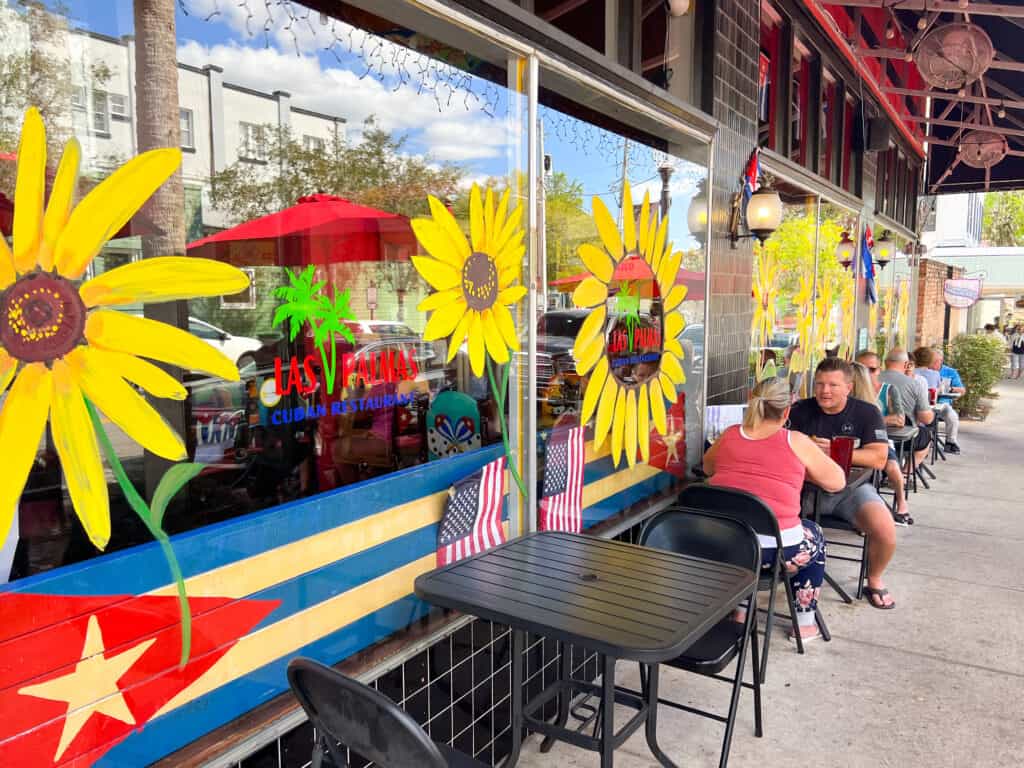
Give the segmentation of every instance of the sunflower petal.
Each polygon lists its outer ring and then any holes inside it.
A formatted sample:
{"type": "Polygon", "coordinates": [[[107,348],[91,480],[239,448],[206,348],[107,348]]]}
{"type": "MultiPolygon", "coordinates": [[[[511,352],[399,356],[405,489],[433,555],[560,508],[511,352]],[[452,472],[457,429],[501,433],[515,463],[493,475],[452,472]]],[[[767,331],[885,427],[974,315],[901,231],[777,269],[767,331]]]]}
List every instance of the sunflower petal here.
{"type": "Polygon", "coordinates": [[[185,331],[160,322],[112,310],[94,310],[88,317],[85,328],[85,335],[89,343],[106,350],[128,353],[178,366],[186,370],[199,370],[230,381],[239,381],[239,374],[236,365],[220,352],[202,340],[185,331]]]}
{"type": "Polygon", "coordinates": [[[667,425],[665,403],[659,380],[658,378],[654,378],[649,382],[650,396],[650,403],[653,421],[658,432],[662,435],[666,434],[667,430],[667,425]]]}
{"type": "Polygon", "coordinates": [[[249,286],[251,280],[245,272],[229,264],[205,258],[168,256],[147,259],[127,264],[104,273],[84,283],[78,292],[88,308],[140,303],[156,303],[239,293],[249,286]]]}
{"type": "Polygon", "coordinates": [[[493,187],[487,186],[484,207],[484,249],[486,249],[498,234],[495,230],[495,213],[494,192],[493,187]]]}
{"type": "Polygon", "coordinates": [[[438,291],[449,290],[461,286],[461,272],[448,263],[420,255],[413,255],[411,259],[415,268],[422,278],[438,291]]]}
{"type": "Polygon", "coordinates": [[[115,371],[123,378],[140,387],[153,396],[168,399],[181,401],[186,399],[188,392],[180,382],[162,369],[134,355],[120,352],[113,352],[93,347],[90,353],[99,363],[110,370],[115,371]]]}
{"type": "Polygon", "coordinates": [[[584,425],[589,422],[594,413],[609,370],[609,366],[606,358],[602,357],[594,368],[586,387],[582,407],[581,419],[580,423],[584,425]]]}
{"type": "Polygon", "coordinates": [[[470,230],[472,247],[473,251],[480,252],[484,250],[486,235],[485,220],[481,198],[480,189],[475,182],[470,189],[470,230]]]}
{"type": "Polygon", "coordinates": [[[607,300],[608,292],[607,285],[603,282],[594,277],[586,277],[575,290],[573,294],[573,301],[576,307],[583,308],[595,307],[601,305],[607,300]]]}
{"type": "Polygon", "coordinates": [[[508,209],[508,204],[510,197],[511,187],[506,187],[500,198],[494,215],[492,228],[490,231],[490,238],[489,247],[493,249],[496,245],[497,239],[500,235],[505,223],[505,219],[508,209]]]}
{"type": "Polygon", "coordinates": [[[12,380],[17,369],[18,361],[0,347],[0,396],[5,391],[12,380]]]}
{"type": "Polygon", "coordinates": [[[665,241],[667,234],[667,228],[668,218],[664,217],[658,225],[650,251],[650,257],[648,261],[656,275],[663,260],[665,241]]]}
{"type": "Polygon", "coordinates": [[[510,310],[504,304],[496,303],[492,308],[495,322],[502,337],[507,347],[512,351],[518,351],[520,347],[519,339],[516,333],[514,319],[510,310]]]}
{"type": "Polygon", "coordinates": [[[4,446],[4,470],[0,475],[0,539],[6,536],[19,505],[18,501],[36,456],[47,420],[51,397],[51,372],[42,363],[35,363],[26,366],[21,370],[0,410],[0,445],[4,446]]]}
{"type": "Polygon", "coordinates": [[[522,259],[526,249],[525,243],[518,241],[514,239],[501,251],[495,259],[495,263],[497,267],[502,274],[502,279],[512,283],[522,270],[522,259]]]}
{"type": "Polygon", "coordinates": [[[93,258],[108,240],[116,234],[154,193],[180,166],[182,152],[178,149],[167,148],[148,151],[130,160],[93,189],[75,207],[55,246],[55,264],[60,274],[71,279],[79,278],[93,258]]]}
{"type": "Polygon", "coordinates": [[[636,230],[636,223],[630,184],[626,180],[623,185],[622,213],[623,217],[623,244],[627,254],[635,252],[637,247],[636,230]]]}
{"type": "Polygon", "coordinates": [[[580,352],[577,356],[574,349],[574,354],[576,361],[576,370],[578,374],[585,375],[589,370],[595,366],[598,360],[604,358],[604,339],[601,337],[592,337],[589,343],[581,348],[580,352]]]}
{"type": "Polygon", "coordinates": [[[440,291],[432,293],[423,299],[417,306],[417,311],[422,313],[435,310],[450,304],[463,296],[461,289],[450,289],[445,291],[440,291]]]}
{"type": "Polygon", "coordinates": [[[648,388],[646,384],[642,384],[639,389],[637,412],[638,419],[637,426],[639,445],[642,461],[649,464],[650,456],[650,416],[648,388]]]}
{"type": "Polygon", "coordinates": [[[600,395],[594,432],[593,444],[595,451],[599,450],[604,443],[608,432],[612,424],[615,408],[616,398],[619,388],[618,380],[610,373],[606,378],[600,395]]]}
{"type": "Polygon", "coordinates": [[[664,370],[660,370],[658,376],[663,396],[669,403],[675,403],[677,399],[677,394],[676,385],[672,378],[664,370]]]}
{"type": "Polygon", "coordinates": [[[35,267],[38,247],[41,241],[46,174],[47,151],[45,129],[39,109],[31,107],[25,113],[17,154],[17,179],[14,196],[13,231],[13,256],[16,269],[20,272],[26,272],[35,267]]]}
{"type": "Polygon", "coordinates": [[[499,252],[518,234],[522,233],[520,226],[523,210],[522,205],[517,205],[508,216],[504,222],[497,237],[491,245],[493,252],[499,252]]]}
{"type": "Polygon", "coordinates": [[[666,315],[664,323],[664,334],[666,339],[675,339],[683,330],[685,323],[683,316],[680,313],[674,312],[666,315]]]}
{"type": "Polygon", "coordinates": [[[626,393],[625,410],[624,433],[624,444],[627,462],[630,468],[635,467],[638,444],[637,423],[637,407],[636,394],[634,390],[630,390],[626,393]]]}
{"type": "Polygon", "coordinates": [[[4,290],[16,280],[17,275],[13,261],[13,257],[4,236],[0,232],[0,291],[4,290]]]}
{"type": "Polygon", "coordinates": [[[594,196],[592,200],[593,217],[600,237],[606,249],[616,263],[622,259],[624,252],[623,243],[616,224],[608,209],[600,197],[594,196]]]}
{"type": "Polygon", "coordinates": [[[668,288],[674,285],[677,277],[680,263],[683,255],[681,251],[675,251],[672,255],[665,258],[659,268],[658,275],[658,280],[659,288],[664,287],[667,293],[668,288]]]}
{"type": "Polygon", "coordinates": [[[645,190],[640,212],[637,233],[637,251],[642,258],[646,258],[650,242],[649,240],[650,202],[650,190],[645,190]]]}
{"type": "Polygon", "coordinates": [[[603,282],[609,283],[614,275],[614,263],[605,251],[589,243],[584,243],[578,247],[578,254],[586,269],[594,276],[603,282]]]}
{"type": "Polygon", "coordinates": [[[60,234],[66,225],[73,207],[73,200],[77,185],[81,153],[80,146],[76,138],[71,138],[65,146],[55,178],[43,220],[43,243],[39,253],[39,266],[47,272],[53,268],[54,249],[60,234]]]}
{"type": "Polygon", "coordinates": [[[617,395],[614,408],[613,421],[611,429],[611,455],[614,467],[618,467],[621,461],[623,448],[623,442],[626,412],[626,389],[620,388],[617,395]]]}
{"type": "Polygon", "coordinates": [[[678,339],[665,339],[663,346],[663,351],[671,353],[680,359],[685,359],[685,354],[682,346],[678,339]]]}
{"type": "Polygon", "coordinates": [[[485,371],[486,353],[486,343],[484,338],[482,318],[479,312],[472,311],[468,335],[468,339],[471,368],[475,376],[482,377],[485,371]]]}
{"type": "Polygon", "coordinates": [[[657,233],[659,226],[658,208],[651,211],[646,237],[647,243],[647,251],[643,258],[649,265],[653,259],[654,248],[657,238],[657,233]]]}
{"type": "Polygon", "coordinates": [[[73,380],[68,365],[60,359],[53,364],[53,393],[51,423],[53,439],[61,464],[73,507],[92,543],[100,550],[104,549],[109,541],[111,530],[108,490],[96,434],[80,388],[73,380]]]}
{"type": "Polygon", "coordinates": [[[670,290],[664,304],[664,312],[668,313],[676,309],[685,299],[689,288],[685,285],[675,285],[670,290]]]}
{"type": "Polygon", "coordinates": [[[453,243],[447,232],[432,219],[417,218],[411,220],[410,224],[419,243],[429,255],[442,262],[460,270],[464,263],[464,259],[459,255],[459,250],[453,243]]]}
{"type": "Polygon", "coordinates": [[[102,366],[102,361],[91,354],[95,350],[81,347],[64,356],[73,379],[90,401],[133,440],[146,449],[168,460],[175,461],[185,458],[186,454],[184,442],[164,420],[154,408],[115,372],[102,366]]]}
{"type": "Polygon", "coordinates": [[[487,353],[493,361],[499,364],[505,364],[510,360],[509,356],[508,347],[504,344],[501,333],[497,326],[491,310],[487,308],[481,315],[481,321],[487,353]]]}
{"type": "Polygon", "coordinates": [[[463,264],[471,254],[470,246],[453,215],[441,201],[430,194],[428,201],[434,221],[448,236],[457,255],[463,264]]]}
{"type": "Polygon", "coordinates": [[[448,350],[446,362],[450,363],[458,353],[464,340],[466,339],[472,319],[475,313],[471,312],[466,312],[461,319],[457,327],[448,340],[448,350]]]}
{"type": "Polygon", "coordinates": [[[682,386],[686,381],[686,377],[678,358],[670,352],[662,354],[661,363],[661,370],[663,374],[667,374],[675,384],[682,386]]]}
{"type": "Polygon", "coordinates": [[[525,286],[519,285],[515,285],[504,289],[500,291],[496,299],[495,303],[500,305],[507,306],[516,304],[527,294],[527,290],[525,286]]]}
{"type": "Polygon", "coordinates": [[[575,357],[579,358],[592,339],[602,334],[607,314],[606,306],[602,305],[592,310],[583,322],[574,342],[573,353],[575,357]]]}
{"type": "Polygon", "coordinates": [[[431,315],[422,334],[424,341],[433,341],[449,335],[455,330],[467,310],[467,304],[464,298],[460,297],[451,303],[434,311],[431,315]]]}

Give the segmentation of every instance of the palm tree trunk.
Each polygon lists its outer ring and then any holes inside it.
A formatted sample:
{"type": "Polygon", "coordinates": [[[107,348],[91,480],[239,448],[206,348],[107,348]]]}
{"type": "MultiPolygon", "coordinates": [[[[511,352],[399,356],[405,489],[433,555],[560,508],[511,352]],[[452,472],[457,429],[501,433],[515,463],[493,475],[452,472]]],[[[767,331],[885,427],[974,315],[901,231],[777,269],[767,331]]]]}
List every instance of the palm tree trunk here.
{"type": "MultiPolygon", "coordinates": [[[[137,140],[140,153],[151,149],[180,146],[178,80],[176,52],[175,0],[134,0],[134,21],[135,35],[137,140]]],[[[159,234],[143,237],[142,258],[185,254],[186,240],[182,178],[179,170],[152,196],[143,209],[143,214],[159,230],[159,234]]],[[[185,301],[145,306],[145,317],[187,329],[188,311],[185,301]]],[[[153,398],[152,403],[173,428],[184,435],[186,423],[184,403],[153,398]]],[[[166,462],[148,453],[145,461],[147,496],[151,497],[153,490],[166,469],[166,462]]],[[[181,370],[169,368],[171,374],[180,379],[181,370]]]]}

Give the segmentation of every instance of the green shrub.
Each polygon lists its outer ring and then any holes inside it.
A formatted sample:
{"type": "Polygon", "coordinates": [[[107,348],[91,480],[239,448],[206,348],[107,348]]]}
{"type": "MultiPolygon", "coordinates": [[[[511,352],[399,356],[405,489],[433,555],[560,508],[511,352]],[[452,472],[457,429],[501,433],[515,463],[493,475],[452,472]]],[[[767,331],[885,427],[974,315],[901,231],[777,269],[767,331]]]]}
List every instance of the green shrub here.
{"type": "Polygon", "coordinates": [[[955,404],[960,413],[971,414],[976,410],[981,399],[991,394],[994,386],[1001,378],[1006,356],[1006,347],[998,338],[977,334],[963,334],[956,337],[949,346],[948,364],[959,372],[966,392],[955,404]]]}

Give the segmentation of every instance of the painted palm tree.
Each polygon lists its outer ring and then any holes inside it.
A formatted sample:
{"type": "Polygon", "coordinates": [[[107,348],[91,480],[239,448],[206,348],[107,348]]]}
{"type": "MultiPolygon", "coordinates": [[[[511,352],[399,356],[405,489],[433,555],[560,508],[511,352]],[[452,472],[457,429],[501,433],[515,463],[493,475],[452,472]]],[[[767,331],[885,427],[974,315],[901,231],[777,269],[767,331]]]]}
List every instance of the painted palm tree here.
{"type": "Polygon", "coordinates": [[[335,291],[333,301],[325,292],[326,281],[315,281],[315,267],[310,265],[298,274],[286,268],[289,284],[278,288],[274,295],[284,300],[274,313],[273,327],[288,322],[290,342],[295,340],[307,324],[313,333],[314,342],[321,356],[328,394],[333,392],[336,373],[337,355],[336,336],[341,335],[354,345],[356,339],[345,321],[355,319],[350,304],[350,293],[347,289],[340,292],[335,291]]]}
{"type": "Polygon", "coordinates": [[[629,346],[630,353],[634,352],[634,343],[635,331],[640,322],[639,313],[640,304],[639,289],[636,293],[632,293],[632,287],[628,282],[623,284],[622,289],[616,296],[616,313],[623,318],[628,332],[629,346]]]}

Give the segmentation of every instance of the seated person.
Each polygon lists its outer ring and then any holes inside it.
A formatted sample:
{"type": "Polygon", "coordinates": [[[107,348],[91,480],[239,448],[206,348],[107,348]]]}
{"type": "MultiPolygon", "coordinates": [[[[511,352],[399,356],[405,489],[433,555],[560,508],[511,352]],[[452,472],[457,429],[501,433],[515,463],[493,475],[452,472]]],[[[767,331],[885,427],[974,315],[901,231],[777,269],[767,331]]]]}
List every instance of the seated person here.
{"type": "MultiPolygon", "coordinates": [[[[953,407],[950,399],[944,399],[940,394],[937,404],[934,408],[935,413],[945,424],[946,441],[944,448],[945,452],[953,454],[960,454],[961,450],[958,444],[959,416],[953,407]]],[[[917,362],[917,352],[915,352],[915,361],[920,367],[927,358],[927,367],[934,375],[939,384],[938,391],[941,392],[941,382],[943,378],[949,378],[951,391],[964,391],[959,375],[956,371],[943,365],[943,354],[940,349],[928,349],[932,356],[928,357],[922,354],[921,362],[917,362]],[[948,375],[942,371],[949,370],[954,375],[948,375]]]]}
{"type": "MultiPolygon", "coordinates": [[[[928,401],[926,386],[914,378],[913,367],[905,350],[895,347],[886,355],[885,368],[880,375],[880,381],[890,386],[894,392],[899,411],[905,415],[908,425],[916,424],[922,427],[928,427],[934,420],[934,414],[928,401]]],[[[913,446],[916,464],[923,462],[927,454],[931,439],[930,430],[921,428],[913,446]]]]}
{"type": "MultiPolygon", "coordinates": [[[[712,475],[709,484],[742,490],[758,496],[772,511],[778,521],[782,540],[785,573],[789,574],[796,601],[795,608],[802,638],[806,640],[818,637],[815,612],[825,569],[825,541],[820,527],[812,520],[800,520],[800,496],[805,476],[830,492],[841,490],[845,484],[845,476],[841,468],[802,434],[792,433],[783,427],[790,413],[789,384],[784,380],[773,378],[763,380],[753,389],[743,424],[729,427],[704,455],[704,471],[712,475]]],[[[778,555],[774,537],[759,536],[762,549],[762,567],[767,569],[773,566],[778,555]]]]}
{"type": "MultiPolygon", "coordinates": [[[[852,465],[884,470],[888,453],[888,437],[882,415],[875,406],[851,397],[853,372],[850,364],[841,358],[826,358],[816,368],[813,384],[814,397],[796,402],[791,410],[789,422],[791,429],[809,435],[824,453],[829,454],[831,438],[835,436],[852,437],[860,442],[853,452],[852,465]]],[[[895,603],[883,584],[883,572],[894,554],[896,543],[894,523],[888,508],[871,483],[864,483],[854,488],[821,497],[818,506],[820,513],[838,517],[850,523],[869,537],[867,543],[867,586],[864,591],[871,605],[880,609],[894,609],[895,603]]]]}
{"type": "MultiPolygon", "coordinates": [[[[950,379],[949,393],[964,394],[966,390],[958,370],[943,363],[943,352],[936,348],[937,363],[939,366],[940,379],[950,379]]],[[[952,402],[953,398],[947,397],[940,395],[940,402],[944,400],[948,402],[952,402]]]]}
{"type": "MultiPolygon", "coordinates": [[[[877,354],[869,350],[864,350],[857,355],[854,365],[855,369],[853,396],[858,399],[875,404],[882,413],[886,426],[902,427],[905,423],[905,417],[893,404],[895,399],[889,385],[881,383],[879,376],[881,371],[880,360],[877,354]]],[[[894,445],[890,439],[888,449],[888,456],[885,469],[885,475],[894,493],[896,508],[892,515],[897,525],[907,526],[914,523],[909,513],[909,506],[905,491],[903,472],[894,445]]]]}

